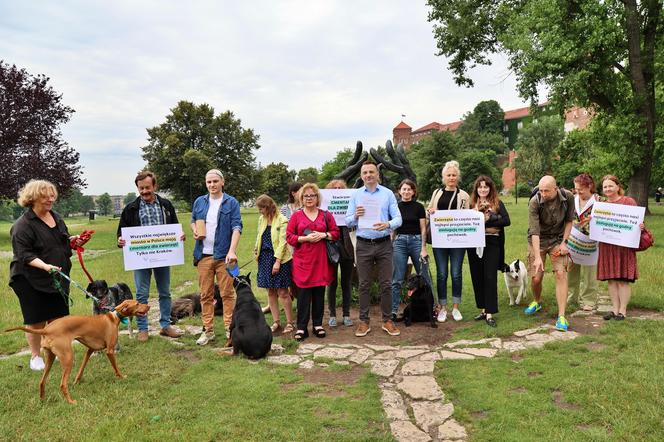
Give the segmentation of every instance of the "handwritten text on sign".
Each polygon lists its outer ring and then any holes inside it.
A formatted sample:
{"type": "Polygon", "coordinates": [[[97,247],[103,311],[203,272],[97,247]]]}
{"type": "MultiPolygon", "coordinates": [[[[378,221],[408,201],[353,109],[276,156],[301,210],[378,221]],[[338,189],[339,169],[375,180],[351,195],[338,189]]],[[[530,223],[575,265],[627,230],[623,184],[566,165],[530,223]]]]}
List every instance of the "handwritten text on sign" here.
{"type": "Polygon", "coordinates": [[[593,207],[590,224],[590,238],[597,241],[632,248],[638,248],[641,232],[639,226],[644,221],[645,208],[643,207],[601,202],[596,202],[593,207]]]}
{"type": "Polygon", "coordinates": [[[123,252],[125,270],[131,270],[171,266],[184,264],[184,245],[180,238],[182,234],[182,228],[180,224],[170,224],[165,225],[138,227],[127,227],[121,229],[121,234],[126,243],[123,252]]]}
{"type": "Polygon", "coordinates": [[[483,213],[473,210],[462,209],[464,210],[450,210],[436,211],[430,217],[433,248],[464,248],[485,247],[485,238],[484,217],[483,213]]]}

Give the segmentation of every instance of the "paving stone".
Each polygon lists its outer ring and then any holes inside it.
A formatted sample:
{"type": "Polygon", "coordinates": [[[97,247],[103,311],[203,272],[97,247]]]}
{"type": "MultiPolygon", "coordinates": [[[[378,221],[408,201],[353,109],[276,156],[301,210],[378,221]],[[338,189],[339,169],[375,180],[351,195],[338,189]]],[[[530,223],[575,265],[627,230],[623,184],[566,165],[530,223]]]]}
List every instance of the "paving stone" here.
{"type": "Polygon", "coordinates": [[[368,358],[374,355],[374,351],[371,350],[367,348],[362,348],[360,349],[359,349],[348,358],[348,360],[352,362],[357,364],[361,364],[365,362],[368,358]]]}
{"type": "Polygon", "coordinates": [[[184,327],[185,332],[189,334],[195,335],[199,335],[202,333],[203,329],[203,327],[201,326],[196,326],[188,325],[184,327]]]}
{"type": "Polygon", "coordinates": [[[377,352],[390,351],[394,351],[400,349],[397,347],[393,346],[379,345],[375,345],[367,344],[366,347],[372,350],[377,352]]]}
{"type": "Polygon", "coordinates": [[[418,401],[411,403],[411,405],[416,422],[419,427],[428,432],[430,431],[430,427],[442,424],[451,417],[454,411],[454,407],[452,403],[443,404],[439,402],[418,401]]]}
{"type": "Polygon", "coordinates": [[[458,353],[450,351],[442,350],[440,353],[443,360],[449,359],[453,360],[458,359],[474,359],[475,357],[471,355],[462,353],[458,353]]]}
{"type": "Polygon", "coordinates": [[[516,341],[504,341],[502,347],[503,345],[503,349],[512,352],[523,350],[526,348],[523,343],[516,341]]]}
{"type": "Polygon", "coordinates": [[[318,363],[317,365],[320,367],[325,368],[329,367],[329,364],[325,363],[318,363]]]}
{"type": "Polygon", "coordinates": [[[375,374],[380,376],[387,377],[392,376],[394,372],[399,364],[399,360],[370,360],[369,362],[371,365],[371,372],[375,374]]]}
{"type": "Polygon", "coordinates": [[[483,345],[488,344],[495,341],[500,341],[500,338],[486,338],[478,340],[462,340],[442,345],[447,348],[454,348],[462,346],[479,345],[483,345]]]}
{"type": "Polygon", "coordinates": [[[435,351],[431,351],[433,352],[428,352],[424,354],[422,354],[419,358],[419,360],[424,361],[437,361],[442,359],[442,357],[439,352],[435,351]]]}
{"type": "Polygon", "coordinates": [[[334,363],[338,365],[342,365],[345,366],[350,365],[350,362],[345,360],[338,360],[334,362],[334,363]]]}
{"type": "Polygon", "coordinates": [[[284,348],[282,345],[278,344],[272,344],[271,347],[270,354],[273,355],[278,355],[283,353],[284,352],[284,348]]]}
{"type": "Polygon", "coordinates": [[[390,428],[393,435],[397,441],[410,442],[425,442],[433,440],[428,434],[422,431],[409,421],[403,420],[395,421],[390,423],[390,428]]]}
{"type": "Polygon", "coordinates": [[[301,362],[302,358],[296,355],[279,355],[277,356],[268,356],[267,361],[275,364],[284,365],[297,364],[301,362]]]}
{"type": "Polygon", "coordinates": [[[387,416],[390,420],[410,420],[406,410],[406,406],[402,397],[401,394],[396,391],[387,389],[382,389],[381,392],[382,393],[381,400],[384,409],[387,416]]]}
{"type": "Polygon", "coordinates": [[[526,341],[521,344],[526,348],[543,348],[546,342],[537,340],[539,341],[526,341]]]}
{"type": "Polygon", "coordinates": [[[502,349],[503,348],[502,343],[503,345],[502,340],[498,339],[498,340],[490,342],[491,347],[498,349],[502,349]]]}
{"type": "Polygon", "coordinates": [[[303,361],[299,364],[299,368],[302,369],[309,370],[313,368],[315,364],[314,365],[314,361],[310,359],[308,359],[303,361]]]}
{"type": "Polygon", "coordinates": [[[321,348],[323,348],[323,345],[315,344],[301,344],[297,349],[296,353],[301,354],[308,354],[313,352],[321,348]]]}
{"type": "Polygon", "coordinates": [[[535,334],[532,334],[525,337],[527,341],[533,341],[550,342],[555,340],[555,337],[554,337],[549,334],[539,333],[535,334]]]}
{"type": "Polygon", "coordinates": [[[341,359],[345,359],[354,353],[356,351],[353,349],[342,348],[334,347],[327,347],[314,351],[314,358],[320,358],[341,359]]]}
{"type": "Polygon", "coordinates": [[[404,392],[413,399],[418,400],[442,400],[445,396],[432,376],[404,376],[402,381],[397,384],[397,388],[404,392]]]}
{"type": "Polygon", "coordinates": [[[427,349],[403,349],[396,352],[396,357],[402,359],[408,359],[422,354],[427,352],[427,349]]]}
{"type": "Polygon", "coordinates": [[[404,364],[400,372],[404,375],[427,375],[433,373],[434,367],[434,361],[426,361],[417,360],[413,361],[409,361],[404,364]]]}
{"type": "Polygon", "coordinates": [[[572,331],[563,332],[557,330],[550,332],[550,334],[548,334],[558,340],[572,340],[578,337],[579,333],[572,331]]]}
{"type": "Polygon", "coordinates": [[[388,351],[384,352],[380,352],[376,354],[373,358],[373,359],[378,360],[393,360],[397,358],[396,355],[397,351],[388,351]]]}
{"type": "Polygon", "coordinates": [[[363,348],[362,346],[353,344],[330,344],[327,346],[332,347],[347,348],[358,349],[363,348]]]}
{"type": "Polygon", "coordinates": [[[417,350],[421,349],[426,350],[430,350],[431,348],[430,346],[426,345],[414,345],[412,346],[401,346],[400,349],[409,350],[417,350]]]}
{"type": "Polygon", "coordinates": [[[495,356],[498,350],[494,348],[456,348],[455,351],[461,352],[472,355],[477,356],[490,358],[495,356]]]}
{"type": "Polygon", "coordinates": [[[536,328],[527,329],[523,330],[514,332],[513,334],[518,337],[523,337],[536,333],[542,329],[539,327],[536,328]]]}
{"type": "Polygon", "coordinates": [[[452,418],[447,421],[438,428],[438,439],[448,439],[452,440],[465,439],[467,435],[465,428],[460,425],[456,420],[452,418]]]}

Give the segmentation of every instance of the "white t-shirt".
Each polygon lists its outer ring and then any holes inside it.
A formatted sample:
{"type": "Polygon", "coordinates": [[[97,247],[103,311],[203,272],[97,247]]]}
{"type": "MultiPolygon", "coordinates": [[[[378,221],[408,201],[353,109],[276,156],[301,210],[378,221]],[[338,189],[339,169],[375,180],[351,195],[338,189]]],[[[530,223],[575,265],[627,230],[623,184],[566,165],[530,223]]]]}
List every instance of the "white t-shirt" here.
{"type": "Polygon", "coordinates": [[[210,196],[208,211],[206,215],[206,236],[203,242],[203,254],[213,254],[215,236],[218,219],[218,214],[223,198],[223,194],[221,198],[214,199],[210,196]]]}

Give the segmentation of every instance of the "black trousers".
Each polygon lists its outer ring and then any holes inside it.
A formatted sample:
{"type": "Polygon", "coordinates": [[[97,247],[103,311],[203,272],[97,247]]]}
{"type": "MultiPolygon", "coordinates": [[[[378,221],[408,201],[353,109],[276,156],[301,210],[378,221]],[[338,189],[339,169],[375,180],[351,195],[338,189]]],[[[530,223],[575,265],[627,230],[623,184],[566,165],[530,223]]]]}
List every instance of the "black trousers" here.
{"type": "Polygon", "coordinates": [[[351,259],[341,259],[338,264],[334,265],[333,268],[334,279],[327,288],[328,306],[328,310],[331,317],[336,317],[336,295],[339,278],[338,273],[339,267],[341,271],[340,282],[342,293],[342,308],[343,316],[350,316],[350,307],[352,291],[352,273],[354,265],[354,261],[351,259]]]}
{"type": "Polygon", "coordinates": [[[325,286],[316,286],[318,287],[298,288],[297,301],[297,330],[306,330],[307,328],[310,316],[314,327],[322,326],[322,323],[324,311],[324,304],[325,286]]]}
{"type": "Polygon", "coordinates": [[[500,237],[493,235],[486,235],[486,246],[484,249],[482,258],[478,257],[475,249],[468,249],[468,257],[471,276],[477,308],[484,309],[486,313],[493,314],[498,312],[497,275],[499,267],[502,263],[498,263],[500,256],[500,237]]]}

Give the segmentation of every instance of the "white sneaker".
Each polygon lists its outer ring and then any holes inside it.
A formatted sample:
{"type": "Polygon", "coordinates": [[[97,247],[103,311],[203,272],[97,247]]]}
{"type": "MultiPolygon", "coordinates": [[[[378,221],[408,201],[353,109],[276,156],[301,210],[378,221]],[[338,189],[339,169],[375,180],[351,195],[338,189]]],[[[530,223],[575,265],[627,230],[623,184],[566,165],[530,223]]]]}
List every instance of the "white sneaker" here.
{"type": "Polygon", "coordinates": [[[457,309],[453,309],[452,314],[454,320],[457,321],[461,321],[463,318],[459,310],[457,309]]]}
{"type": "Polygon", "coordinates": [[[441,323],[445,322],[447,318],[447,311],[443,309],[443,310],[440,311],[437,317],[437,321],[441,323]]]}
{"type": "Polygon", "coordinates": [[[211,341],[215,339],[215,335],[214,332],[209,332],[209,333],[204,331],[204,333],[203,331],[198,339],[197,338],[196,344],[202,346],[206,345],[211,341]]]}
{"type": "Polygon", "coordinates": [[[36,371],[41,371],[45,369],[45,365],[44,361],[41,356],[35,356],[30,359],[30,369],[36,371]]]}

